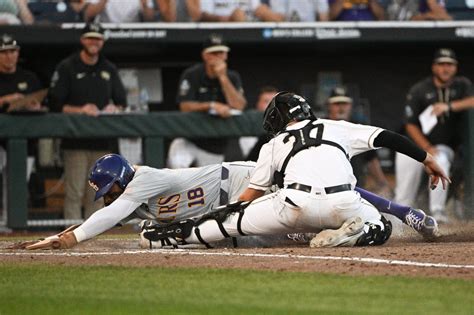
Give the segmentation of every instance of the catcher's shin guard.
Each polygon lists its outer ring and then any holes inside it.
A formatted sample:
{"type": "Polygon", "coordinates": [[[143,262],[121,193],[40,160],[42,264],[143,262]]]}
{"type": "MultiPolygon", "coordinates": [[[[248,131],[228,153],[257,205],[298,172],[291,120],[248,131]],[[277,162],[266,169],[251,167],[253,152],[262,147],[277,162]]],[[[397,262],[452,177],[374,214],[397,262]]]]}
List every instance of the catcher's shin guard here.
{"type": "Polygon", "coordinates": [[[392,231],[392,226],[391,222],[382,215],[381,217],[381,221],[383,224],[383,228],[379,225],[370,222],[366,222],[364,228],[364,232],[358,239],[355,246],[365,246],[382,245],[388,240],[391,235],[392,231]]]}
{"type": "MultiPolygon", "coordinates": [[[[225,229],[223,223],[228,217],[230,215],[234,213],[239,213],[237,224],[237,230],[240,235],[245,236],[246,234],[242,231],[241,226],[241,222],[244,214],[244,210],[250,205],[251,201],[236,201],[226,205],[220,206],[214,209],[209,213],[203,216],[196,221],[196,227],[194,232],[196,236],[202,244],[204,244],[208,248],[212,248],[201,236],[199,228],[199,225],[207,221],[211,220],[215,220],[217,224],[220,231],[225,238],[231,237],[225,229]]],[[[237,241],[235,237],[232,237],[234,247],[237,247],[237,241]]]]}
{"type": "Polygon", "coordinates": [[[150,241],[150,249],[151,247],[151,242],[160,241],[162,246],[172,246],[176,248],[178,245],[182,245],[186,244],[185,239],[190,236],[195,223],[193,220],[187,219],[189,220],[185,220],[164,225],[156,224],[153,220],[148,220],[142,221],[141,226],[142,229],[141,236],[146,239],[150,241]]]}

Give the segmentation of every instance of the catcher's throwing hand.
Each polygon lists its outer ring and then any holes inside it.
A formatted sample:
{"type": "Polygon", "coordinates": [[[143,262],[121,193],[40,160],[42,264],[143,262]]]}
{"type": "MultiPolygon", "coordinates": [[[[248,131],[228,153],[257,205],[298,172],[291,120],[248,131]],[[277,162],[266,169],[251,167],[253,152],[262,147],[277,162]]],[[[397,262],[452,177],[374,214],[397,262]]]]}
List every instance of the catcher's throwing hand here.
{"type": "Polygon", "coordinates": [[[427,153],[427,155],[423,163],[425,167],[425,171],[430,175],[430,185],[431,189],[435,189],[440,181],[441,181],[444,190],[445,189],[446,189],[448,183],[452,183],[450,179],[445,173],[435,160],[431,154],[427,153]]]}

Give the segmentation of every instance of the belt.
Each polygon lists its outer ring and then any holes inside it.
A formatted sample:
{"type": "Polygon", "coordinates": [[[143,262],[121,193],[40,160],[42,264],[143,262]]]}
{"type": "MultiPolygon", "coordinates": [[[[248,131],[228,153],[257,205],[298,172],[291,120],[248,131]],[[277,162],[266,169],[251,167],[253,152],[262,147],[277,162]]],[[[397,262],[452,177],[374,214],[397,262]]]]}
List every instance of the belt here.
{"type": "MultiPolygon", "coordinates": [[[[352,189],[350,184],[341,184],[341,185],[326,187],[324,189],[326,193],[327,194],[331,194],[346,191],[348,191],[352,190],[352,189]]],[[[286,188],[298,190],[310,193],[312,189],[312,187],[307,185],[297,183],[289,184],[286,188]]]]}

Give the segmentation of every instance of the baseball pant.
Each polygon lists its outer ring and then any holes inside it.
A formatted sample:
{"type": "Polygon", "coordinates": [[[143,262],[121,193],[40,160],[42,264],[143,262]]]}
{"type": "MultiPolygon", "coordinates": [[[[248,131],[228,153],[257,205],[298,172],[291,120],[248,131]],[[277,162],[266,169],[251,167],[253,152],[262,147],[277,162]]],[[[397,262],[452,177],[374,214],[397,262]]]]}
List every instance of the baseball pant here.
{"type": "MultiPolygon", "coordinates": [[[[381,216],[374,206],[362,199],[359,194],[353,191],[346,191],[326,195],[322,189],[316,194],[290,189],[283,189],[262,197],[252,202],[245,210],[241,223],[241,229],[247,235],[274,235],[298,232],[319,232],[324,229],[338,229],[347,219],[357,216],[361,217],[364,222],[370,222],[384,227],[380,220],[381,216]]],[[[213,242],[225,239],[215,220],[209,220],[198,226],[202,238],[207,242],[213,242]]],[[[240,213],[233,213],[222,223],[229,236],[240,236],[237,227],[240,213]]],[[[191,233],[190,237],[186,238],[187,243],[201,243],[195,233],[191,233]]]]}
{"type": "Polygon", "coordinates": [[[65,191],[64,212],[64,219],[82,219],[81,208],[84,203],[84,215],[86,219],[97,210],[104,206],[102,199],[94,202],[95,191],[87,184],[88,175],[91,168],[94,164],[96,160],[109,152],[105,151],[73,150],[64,150],[65,191]]]}
{"type": "Polygon", "coordinates": [[[168,156],[168,161],[167,163],[169,168],[187,168],[192,166],[196,166],[196,167],[222,163],[224,160],[224,155],[220,154],[216,154],[208,152],[200,148],[193,143],[183,138],[178,138],[173,140],[170,146],[168,156]]]}
{"type": "MultiPolygon", "coordinates": [[[[396,152],[395,161],[396,182],[395,193],[395,201],[400,204],[413,205],[416,199],[418,188],[422,179],[423,169],[423,164],[405,155],[396,152]]],[[[429,206],[431,213],[439,211],[443,211],[447,200],[448,189],[444,190],[441,183],[439,183],[435,190],[429,190],[429,206]]],[[[445,145],[435,145],[438,152],[434,157],[436,161],[444,171],[448,175],[454,157],[454,153],[452,149],[445,145]]]]}

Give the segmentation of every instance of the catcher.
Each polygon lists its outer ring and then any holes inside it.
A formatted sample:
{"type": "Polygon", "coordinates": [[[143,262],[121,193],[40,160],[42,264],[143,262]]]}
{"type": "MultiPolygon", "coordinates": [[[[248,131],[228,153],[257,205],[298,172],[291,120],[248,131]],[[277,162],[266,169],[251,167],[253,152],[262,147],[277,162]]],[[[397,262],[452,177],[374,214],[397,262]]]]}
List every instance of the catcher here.
{"type": "MultiPolygon", "coordinates": [[[[144,166],[132,166],[121,155],[109,154],[97,160],[90,173],[89,184],[96,191],[95,200],[103,197],[106,206],[95,213],[79,226],[74,226],[58,234],[36,242],[27,242],[19,244],[15,248],[40,249],[55,249],[70,248],[78,243],[94,237],[112,228],[117,225],[133,218],[150,219],[160,224],[179,222],[191,218],[201,217],[209,214],[219,206],[225,205],[231,200],[236,200],[247,186],[254,172],[255,163],[249,162],[239,162],[225,163],[198,168],[182,169],[156,169],[144,166]]],[[[404,206],[398,205],[356,187],[355,189],[360,196],[378,207],[380,211],[392,214],[424,236],[429,238],[437,235],[438,230],[436,221],[431,217],[426,215],[423,211],[404,206]]],[[[297,229],[287,232],[301,232],[297,229]]]]}

